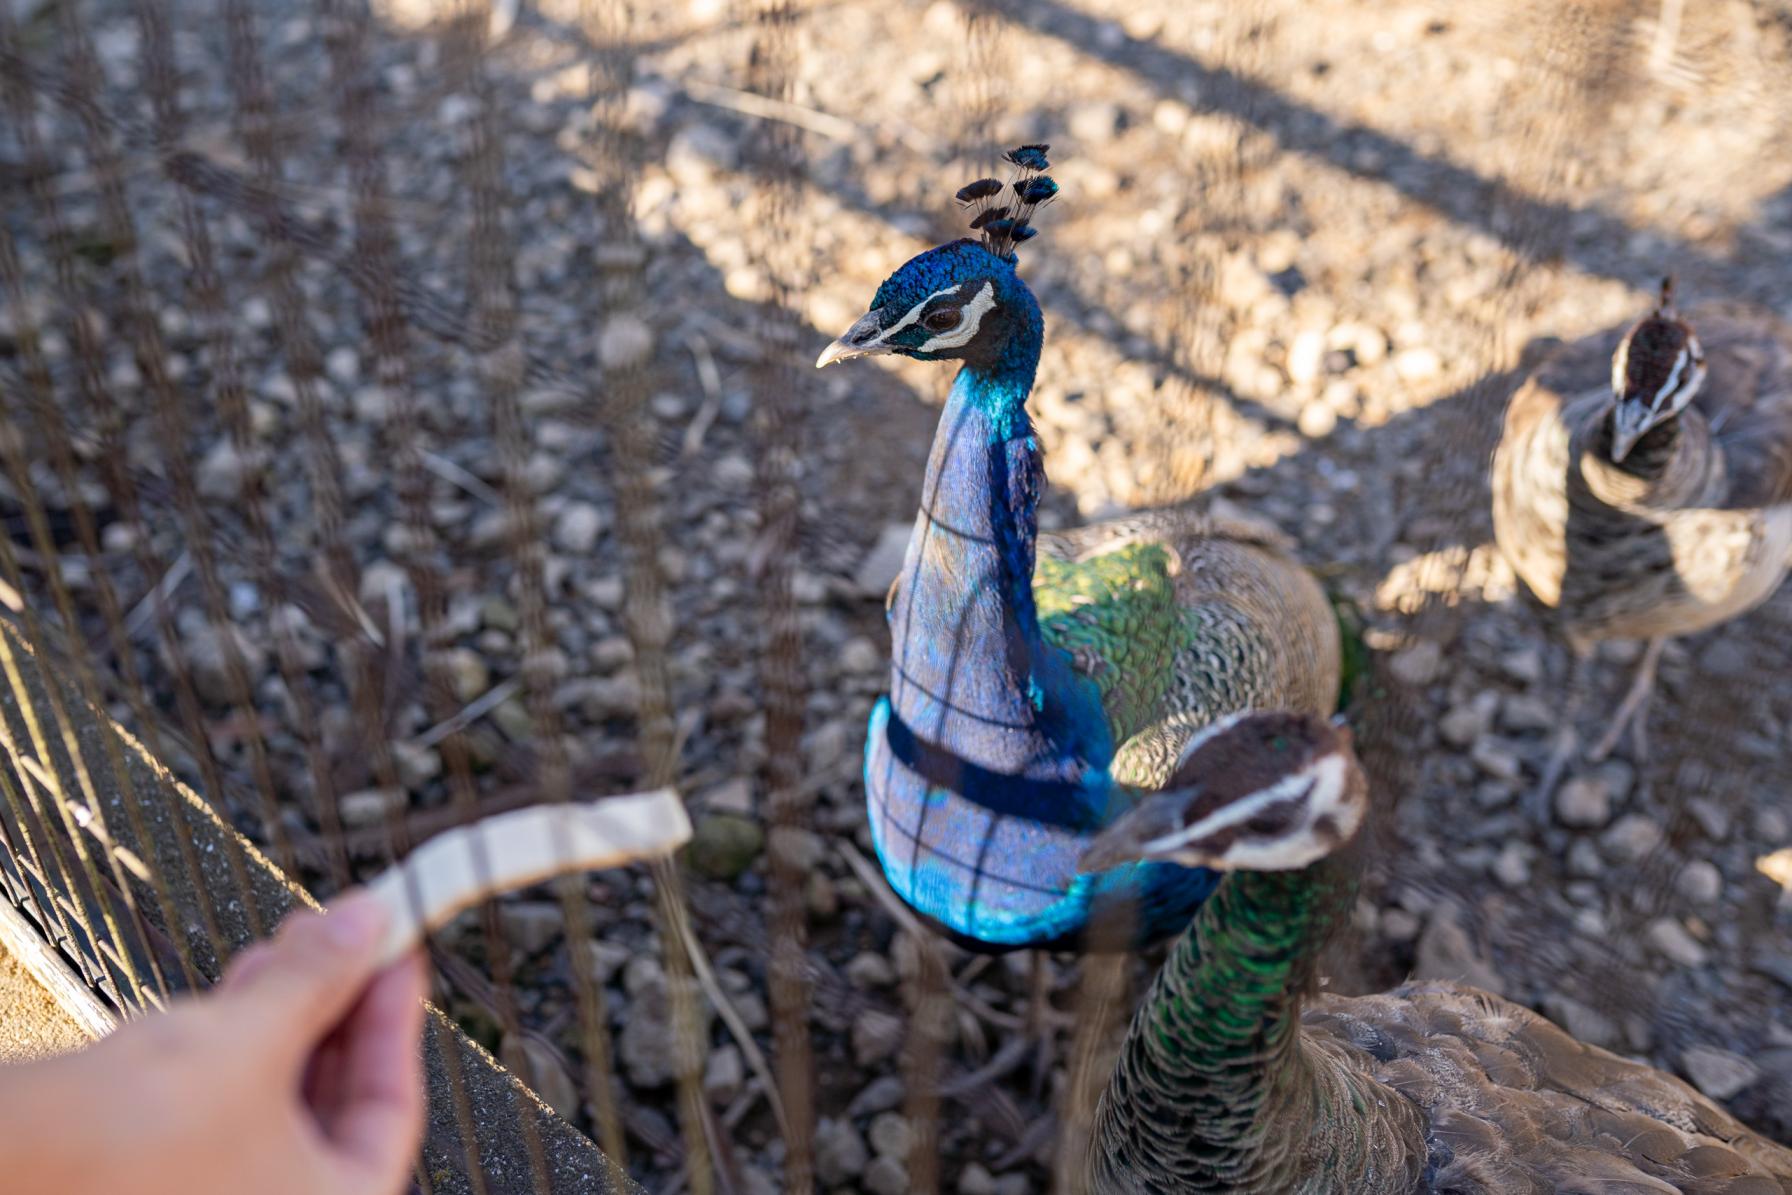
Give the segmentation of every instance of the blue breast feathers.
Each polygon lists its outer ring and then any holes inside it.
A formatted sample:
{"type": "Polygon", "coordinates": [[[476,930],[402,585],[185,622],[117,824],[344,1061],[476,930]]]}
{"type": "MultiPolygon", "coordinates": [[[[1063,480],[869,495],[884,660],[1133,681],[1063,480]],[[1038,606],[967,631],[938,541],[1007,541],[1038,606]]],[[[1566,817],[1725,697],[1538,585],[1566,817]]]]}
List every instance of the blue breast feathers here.
{"type": "Polygon", "coordinates": [[[865,759],[869,820],[875,849],[889,884],[904,901],[972,949],[1073,948],[1099,908],[1123,903],[1128,945],[1158,941],[1181,930],[1218,883],[1217,873],[1163,864],[1131,864],[1097,876],[1078,874],[1077,863],[1097,829],[1122,810],[1104,773],[1093,775],[1080,806],[1093,812],[1085,817],[1048,815],[1050,788],[1018,777],[994,777],[971,765],[954,785],[939,784],[938,762],[919,758],[899,718],[892,736],[892,713],[888,699],[879,701],[870,720],[865,759]]]}

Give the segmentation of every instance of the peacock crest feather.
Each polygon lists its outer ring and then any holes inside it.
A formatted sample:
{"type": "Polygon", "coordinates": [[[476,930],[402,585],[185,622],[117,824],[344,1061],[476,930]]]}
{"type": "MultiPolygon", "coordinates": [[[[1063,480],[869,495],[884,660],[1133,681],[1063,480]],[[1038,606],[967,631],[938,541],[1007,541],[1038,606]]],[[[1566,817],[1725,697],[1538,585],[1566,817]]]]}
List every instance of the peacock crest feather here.
{"type": "Polygon", "coordinates": [[[971,229],[982,234],[982,243],[990,252],[1011,263],[1018,261],[1017,246],[1038,233],[1030,221],[1038,208],[1054,199],[1059,192],[1058,184],[1046,172],[1049,168],[1046,144],[1032,144],[1018,147],[1004,154],[1004,160],[1015,167],[1015,174],[1007,183],[988,176],[961,187],[956,196],[960,205],[972,210],[971,229]]]}

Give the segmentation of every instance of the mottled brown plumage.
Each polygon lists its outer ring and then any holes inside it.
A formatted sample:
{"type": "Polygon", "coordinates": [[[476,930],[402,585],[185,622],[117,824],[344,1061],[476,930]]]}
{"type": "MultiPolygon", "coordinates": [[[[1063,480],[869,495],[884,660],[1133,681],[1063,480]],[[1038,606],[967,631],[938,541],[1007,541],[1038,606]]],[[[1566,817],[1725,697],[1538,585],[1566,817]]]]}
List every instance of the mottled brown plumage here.
{"type": "Polygon", "coordinates": [[[1492,467],[1493,513],[1497,542],[1525,585],[1555,613],[1562,632],[1583,657],[1595,642],[1612,637],[1654,640],[1645,665],[1600,755],[1647,692],[1661,639],[1701,630],[1744,613],[1767,599],[1785,575],[1792,544],[1792,327],[1769,312],[1738,304],[1707,304],[1681,321],[1667,303],[1625,332],[1615,330],[1566,346],[1546,362],[1512,397],[1492,467]],[[1707,372],[1702,388],[1685,384],[1701,364],[1707,372]]]}
{"type": "Polygon", "coordinates": [[[1133,1021],[1098,1113],[1086,1175],[1098,1195],[1549,1195],[1792,1195],[1792,1151],[1759,1136],[1674,1076],[1579,1042],[1538,1014],[1495,996],[1453,983],[1417,982],[1364,998],[1313,994],[1320,949],[1353,903],[1359,862],[1348,847],[1369,804],[1367,782],[1345,736],[1308,717],[1261,713],[1218,725],[1177,768],[1170,790],[1149,799],[1099,837],[1090,852],[1104,867],[1123,857],[1223,868],[1230,872],[1177,942],[1133,1021]],[[1286,818],[1240,820],[1273,801],[1294,806],[1286,818]],[[1232,784],[1233,774],[1257,778],[1248,786],[1232,784]]]}
{"type": "Polygon", "coordinates": [[[1173,508],[1139,513],[1038,538],[1040,557],[1079,565],[1123,550],[1154,546],[1165,550],[1173,598],[1185,627],[1169,645],[1169,682],[1137,729],[1122,741],[1112,769],[1117,780],[1147,788],[1162,786],[1191,733],[1225,715],[1249,709],[1279,708],[1327,714],[1337,706],[1341,665],[1340,635],[1336,615],[1318,582],[1295,556],[1292,542],[1271,525],[1243,516],[1173,508]]]}
{"type": "MultiPolygon", "coordinates": [[[[1792,530],[1792,328],[1770,313],[1737,305],[1711,305],[1695,311],[1689,321],[1703,344],[1710,376],[1685,411],[1648,431],[1620,464],[1610,460],[1614,395],[1606,380],[1618,336],[1608,332],[1562,349],[1517,391],[1508,409],[1493,475],[1496,538],[1519,575],[1544,604],[1556,609],[1569,638],[1649,637],[1693,632],[1742,613],[1768,597],[1785,573],[1792,530]]],[[[1633,378],[1641,353],[1631,352],[1633,378]]]]}

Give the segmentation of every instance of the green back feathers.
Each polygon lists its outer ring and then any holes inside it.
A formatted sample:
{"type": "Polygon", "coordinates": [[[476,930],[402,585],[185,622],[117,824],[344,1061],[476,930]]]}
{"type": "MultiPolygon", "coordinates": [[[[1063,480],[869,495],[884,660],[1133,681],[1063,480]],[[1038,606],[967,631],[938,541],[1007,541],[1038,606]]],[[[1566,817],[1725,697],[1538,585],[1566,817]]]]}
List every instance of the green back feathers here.
{"type": "MultiPolygon", "coordinates": [[[[1327,595],[1338,622],[1340,646],[1340,683],[1337,704],[1338,711],[1347,711],[1353,699],[1359,696],[1358,688],[1369,680],[1372,659],[1364,633],[1365,621],[1356,603],[1342,594],[1328,590],[1327,595]]],[[[1373,697],[1374,693],[1364,693],[1360,696],[1373,697]]]]}
{"type": "Polygon", "coordinates": [[[1185,632],[1172,583],[1170,554],[1161,544],[1137,542],[1080,562],[1040,554],[1034,578],[1034,594],[1045,641],[1071,654],[1077,668],[1096,683],[1115,742],[1123,742],[1157,718],[1160,703],[1171,681],[1173,657],[1185,632]]]}

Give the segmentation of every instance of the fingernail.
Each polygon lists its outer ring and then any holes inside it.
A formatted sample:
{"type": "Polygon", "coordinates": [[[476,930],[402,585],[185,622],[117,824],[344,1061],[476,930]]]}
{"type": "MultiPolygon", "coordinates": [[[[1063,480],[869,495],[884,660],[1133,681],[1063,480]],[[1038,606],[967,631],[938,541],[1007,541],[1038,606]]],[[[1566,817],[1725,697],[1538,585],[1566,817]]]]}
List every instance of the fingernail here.
{"type": "Polygon", "coordinates": [[[385,928],[388,916],[385,906],[366,891],[359,891],[338,900],[330,905],[323,920],[325,928],[334,943],[346,950],[362,950],[378,938],[385,928]]]}

